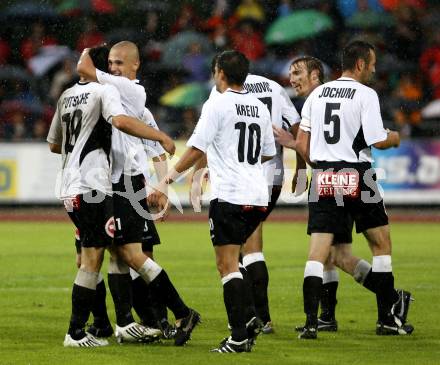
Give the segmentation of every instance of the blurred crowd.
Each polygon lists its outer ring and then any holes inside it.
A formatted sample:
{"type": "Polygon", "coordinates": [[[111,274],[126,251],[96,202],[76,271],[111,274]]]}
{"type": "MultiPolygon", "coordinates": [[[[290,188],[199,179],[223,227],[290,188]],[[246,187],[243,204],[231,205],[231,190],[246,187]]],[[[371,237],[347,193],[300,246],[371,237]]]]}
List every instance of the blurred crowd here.
{"type": "Polygon", "coordinates": [[[57,99],[65,88],[77,81],[76,62],[82,49],[106,43],[111,45],[121,40],[130,40],[138,44],[141,52],[141,67],[138,77],[147,90],[147,105],[152,111],[162,128],[176,137],[188,137],[197,121],[202,103],[208,96],[212,85],[210,67],[212,55],[223,50],[234,48],[244,53],[251,61],[252,72],[274,79],[287,88],[294,103],[300,108],[303,101],[297,98],[289,84],[288,71],[291,60],[306,53],[324,61],[328,79],[337,78],[340,72],[340,51],[347,42],[355,38],[362,38],[374,43],[378,50],[377,72],[374,87],[380,95],[383,116],[389,126],[399,129],[405,137],[440,136],[440,100],[440,2],[432,0],[246,0],[181,1],[67,0],[7,1],[0,5],[2,24],[0,31],[0,141],[45,140],[57,99]],[[282,20],[291,25],[275,29],[282,20]]]}

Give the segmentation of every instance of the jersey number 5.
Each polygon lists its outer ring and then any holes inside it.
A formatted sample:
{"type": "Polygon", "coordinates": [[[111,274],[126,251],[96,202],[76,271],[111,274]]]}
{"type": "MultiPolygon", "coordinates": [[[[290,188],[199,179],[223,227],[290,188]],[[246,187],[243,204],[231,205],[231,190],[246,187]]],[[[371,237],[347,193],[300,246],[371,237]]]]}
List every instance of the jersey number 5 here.
{"type": "Polygon", "coordinates": [[[78,137],[80,133],[82,125],[82,110],[78,109],[71,113],[67,113],[62,115],[62,122],[66,123],[66,136],[64,149],[66,154],[73,151],[73,148],[78,137]]]}
{"type": "Polygon", "coordinates": [[[333,113],[333,111],[340,109],[340,103],[326,103],[325,115],[325,119],[324,121],[325,125],[330,125],[331,121],[333,124],[333,133],[331,133],[327,130],[324,131],[324,135],[325,139],[328,144],[336,144],[340,139],[340,119],[339,115],[333,113]]]}
{"type": "MultiPolygon", "coordinates": [[[[248,143],[247,160],[249,164],[253,165],[257,163],[258,161],[261,149],[261,129],[259,125],[255,123],[251,123],[248,127],[249,131],[248,139],[248,143]],[[254,140],[256,141],[256,145],[254,150],[254,140]]],[[[239,137],[238,150],[238,158],[239,162],[244,162],[244,158],[246,127],[246,122],[237,122],[234,128],[240,131],[239,137]]]]}

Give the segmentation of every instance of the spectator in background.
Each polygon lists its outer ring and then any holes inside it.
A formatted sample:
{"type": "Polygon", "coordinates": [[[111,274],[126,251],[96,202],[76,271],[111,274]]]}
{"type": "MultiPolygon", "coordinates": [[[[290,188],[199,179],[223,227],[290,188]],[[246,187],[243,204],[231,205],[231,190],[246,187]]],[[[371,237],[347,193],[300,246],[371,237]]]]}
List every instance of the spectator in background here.
{"type": "Polygon", "coordinates": [[[174,35],[179,32],[187,30],[194,30],[199,29],[200,21],[197,15],[192,6],[188,4],[184,4],[181,9],[180,13],[177,18],[177,19],[170,29],[170,34],[174,35]]]}
{"type": "Polygon", "coordinates": [[[394,90],[393,101],[393,120],[400,128],[401,135],[408,137],[411,133],[412,127],[418,125],[421,121],[421,115],[420,104],[422,97],[422,89],[420,81],[411,71],[403,74],[400,78],[397,88],[394,90]]]}
{"type": "Polygon", "coordinates": [[[8,63],[8,60],[11,53],[11,48],[9,44],[4,38],[0,36],[0,65],[3,65],[8,63]]]}
{"type": "Polygon", "coordinates": [[[103,44],[105,39],[103,33],[99,31],[95,20],[91,18],[86,18],[85,20],[84,31],[79,37],[76,44],[76,51],[81,52],[86,48],[92,48],[99,45],[103,44]]]}
{"type": "Polygon", "coordinates": [[[209,79],[209,68],[208,68],[206,55],[203,54],[201,44],[196,42],[190,44],[187,54],[183,58],[182,62],[184,69],[188,72],[188,76],[186,78],[185,82],[200,82],[205,81],[209,79]]]}
{"type": "Polygon", "coordinates": [[[279,5],[277,9],[277,16],[280,17],[286,16],[291,14],[292,12],[292,1],[290,0],[281,0],[279,5]]]}
{"type": "MultiPolygon", "coordinates": [[[[61,94],[73,80],[78,78],[76,71],[76,62],[69,57],[64,60],[62,64],[62,68],[57,72],[55,74],[53,78],[51,83],[49,95],[52,100],[56,102],[61,94]]],[[[44,138],[47,136],[43,136],[44,138]]]]}
{"type": "Polygon", "coordinates": [[[438,31],[431,34],[431,46],[423,51],[419,61],[421,70],[431,89],[432,95],[432,99],[440,99],[440,32],[438,31]]]}
{"type": "Polygon", "coordinates": [[[162,43],[166,37],[166,31],[164,31],[165,26],[161,22],[158,13],[154,11],[150,11],[146,13],[143,28],[141,29],[142,41],[140,47],[142,53],[145,58],[149,61],[159,61],[162,51],[162,43]]]}
{"type": "Polygon", "coordinates": [[[420,24],[415,9],[408,6],[402,5],[397,7],[393,14],[396,21],[396,23],[391,33],[389,33],[388,42],[388,48],[393,53],[401,60],[411,63],[415,63],[419,59],[421,48],[421,40],[423,37],[420,24]]]}
{"type": "Polygon", "coordinates": [[[55,45],[58,43],[55,37],[46,34],[44,25],[40,22],[32,23],[31,29],[31,33],[29,37],[24,40],[21,44],[20,49],[20,54],[24,61],[27,61],[35,55],[37,54],[39,49],[44,46],[55,45]]]}
{"type": "Polygon", "coordinates": [[[231,33],[231,39],[233,48],[238,51],[244,54],[250,61],[255,61],[263,57],[265,53],[265,47],[261,33],[255,29],[254,22],[249,19],[244,19],[239,23],[238,28],[231,33]]]}

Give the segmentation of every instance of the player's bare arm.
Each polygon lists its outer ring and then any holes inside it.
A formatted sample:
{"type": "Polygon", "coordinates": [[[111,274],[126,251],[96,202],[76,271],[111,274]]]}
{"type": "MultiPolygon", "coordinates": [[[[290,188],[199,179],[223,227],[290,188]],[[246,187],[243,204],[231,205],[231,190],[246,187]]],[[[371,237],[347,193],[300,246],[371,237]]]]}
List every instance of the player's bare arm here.
{"type": "Polygon", "coordinates": [[[130,135],[137,137],[151,140],[158,141],[166,151],[172,155],[175,153],[175,145],[172,139],[167,135],[163,132],[149,126],[134,118],[130,117],[126,115],[117,115],[112,118],[113,120],[112,124],[116,128],[130,135]]]}
{"type": "Polygon", "coordinates": [[[398,132],[397,131],[393,131],[387,130],[387,136],[386,140],[373,144],[374,147],[378,149],[383,149],[381,150],[388,149],[394,147],[399,147],[400,143],[400,136],[398,132]]]}
{"type": "Polygon", "coordinates": [[[77,71],[80,76],[90,81],[97,82],[96,71],[96,69],[92,60],[89,54],[89,48],[85,48],[87,49],[84,49],[81,55],[77,65],[77,71]]]}
{"type": "Polygon", "coordinates": [[[296,140],[296,150],[301,156],[308,164],[311,164],[309,159],[310,153],[310,133],[304,131],[300,128],[299,128],[296,140]]]}

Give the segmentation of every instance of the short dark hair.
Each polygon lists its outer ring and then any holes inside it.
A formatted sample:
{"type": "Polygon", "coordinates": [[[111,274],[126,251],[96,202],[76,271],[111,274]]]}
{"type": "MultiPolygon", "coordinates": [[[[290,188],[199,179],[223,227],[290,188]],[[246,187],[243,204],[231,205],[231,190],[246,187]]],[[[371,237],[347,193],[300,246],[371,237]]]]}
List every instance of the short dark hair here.
{"type": "Polygon", "coordinates": [[[324,72],[322,62],[318,59],[314,57],[310,56],[302,56],[297,58],[296,58],[292,61],[291,66],[301,62],[305,64],[307,71],[310,74],[312,71],[317,70],[318,72],[318,77],[321,84],[324,83],[324,72]]]}
{"type": "Polygon", "coordinates": [[[247,76],[249,72],[249,61],[243,53],[234,50],[229,51],[224,51],[218,56],[216,66],[217,64],[218,69],[223,71],[229,84],[236,85],[243,85],[247,76]]]}
{"type": "Polygon", "coordinates": [[[343,50],[342,55],[342,71],[352,70],[356,67],[356,62],[360,59],[364,60],[368,65],[370,61],[370,50],[374,51],[375,49],[373,45],[367,42],[358,40],[349,43],[343,50]]]}
{"type": "Polygon", "coordinates": [[[107,71],[108,69],[108,60],[109,50],[107,46],[103,45],[101,46],[95,47],[90,49],[89,54],[96,68],[103,71],[107,71]]]}
{"type": "Polygon", "coordinates": [[[215,72],[215,67],[220,54],[216,54],[212,59],[211,64],[211,72],[213,76],[215,72]]]}

